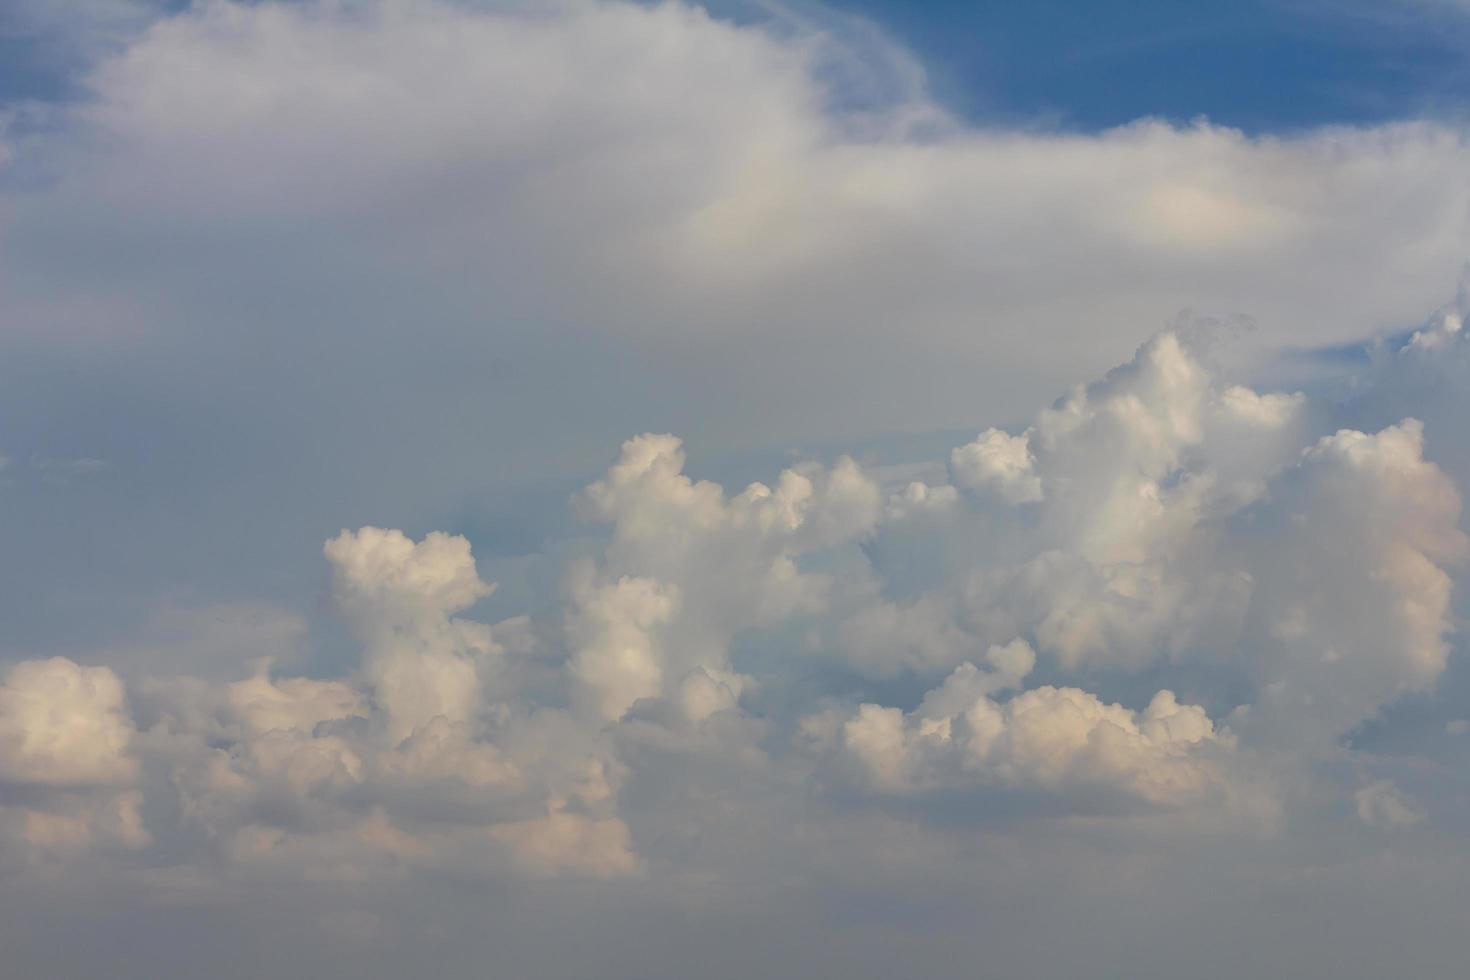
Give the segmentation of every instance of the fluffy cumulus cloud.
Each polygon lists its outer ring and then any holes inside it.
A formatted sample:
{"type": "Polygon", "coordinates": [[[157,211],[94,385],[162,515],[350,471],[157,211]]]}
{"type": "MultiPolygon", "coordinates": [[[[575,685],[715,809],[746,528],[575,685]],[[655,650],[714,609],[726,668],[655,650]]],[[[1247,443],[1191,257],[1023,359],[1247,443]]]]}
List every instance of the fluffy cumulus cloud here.
{"type": "Polygon", "coordinates": [[[1041,499],[1040,481],[1034,472],[1034,461],[1029,448],[1029,431],[1019,436],[1013,436],[992,427],[983,433],[975,441],[953,450],[950,462],[956,484],[962,488],[979,491],[992,490],[1010,503],[1021,503],[1041,499]]]}
{"type": "Polygon", "coordinates": [[[1253,570],[1223,529],[1227,520],[1268,498],[1270,482],[1299,461],[1307,420],[1301,394],[1257,392],[1223,381],[1209,363],[1210,330],[1162,333],[1142,347],[1131,362],[1092,385],[1077,387],[1016,436],[992,428],[950,454],[950,469],[963,497],[926,488],[922,496],[945,500],[949,505],[897,521],[879,533],[876,552],[900,551],[912,525],[939,523],[944,537],[927,560],[945,563],[939,587],[901,600],[893,598],[857,613],[851,627],[860,670],[884,672],[899,662],[933,669],[953,667],[975,648],[1024,636],[1070,669],[1088,665],[1138,667],[1157,659],[1184,658],[1212,650],[1225,656],[1238,646],[1253,590],[1253,570]]]}
{"type": "Polygon", "coordinates": [[[0,737],[0,772],[18,781],[55,785],[82,785],[126,782],[136,775],[136,763],[127,753],[133,728],[126,712],[123,686],[115,674],[105,667],[84,668],[62,657],[49,660],[25,662],[10,667],[0,694],[0,716],[5,724],[0,737]]]}
{"type": "MultiPolygon", "coordinates": [[[[1074,388],[1015,434],[993,428],[931,461],[901,466],[800,462],[737,493],[691,475],[681,441],[665,434],[628,439],[605,473],[569,501],[589,532],[561,555],[560,589],[536,615],[488,621],[494,595],[465,536],[362,527],[326,541],[330,606],[347,628],[354,655],[329,672],[291,673],[273,654],[241,659],[236,675],[118,673],[60,658],[15,663],[0,687],[0,846],[7,877],[82,875],[100,863],[162,896],[182,886],[219,899],[280,886],[390,890],[442,879],[524,887],[697,888],[768,851],[809,867],[869,841],[869,823],[903,819],[920,840],[1000,832],[1018,817],[1057,840],[1104,831],[1116,840],[1278,841],[1315,812],[1349,814],[1336,833],[1412,842],[1442,819],[1421,775],[1355,744],[1362,731],[1411,698],[1431,696],[1452,666],[1457,575],[1467,554],[1458,486],[1433,455],[1442,418],[1404,418],[1371,432],[1342,426],[1392,382],[1391,367],[1370,358],[1345,398],[1253,390],[1221,373],[1210,328],[1159,333],[1102,380],[1074,388]],[[807,853],[829,833],[829,858],[807,853]]],[[[1444,312],[1386,358],[1420,372],[1424,358],[1455,358],[1464,339],[1444,312]]]]}
{"type": "Polygon", "coordinates": [[[990,696],[1000,690],[1017,687],[1034,664],[1035,654],[1019,639],[1006,647],[992,647],[986,658],[991,669],[983,671],[968,663],[956,669],[910,713],[866,703],[850,714],[806,718],[804,730],[820,743],[831,743],[873,789],[881,793],[910,794],[958,787],[994,785],[1075,797],[1082,808],[1088,790],[1099,793],[1096,805],[1132,802],[1173,808],[1199,802],[1219,794],[1225,779],[1211,766],[1211,750],[1229,750],[1235,742],[1227,732],[1218,732],[1201,707],[1179,704],[1172,691],[1159,691],[1142,711],[1134,712],[1075,688],[1035,687],[999,703],[990,696]]]}
{"type": "Polygon", "coordinates": [[[386,715],[390,737],[402,739],[438,717],[456,725],[471,721],[480,700],[478,672],[482,661],[496,652],[489,629],[482,624],[450,616],[489,594],[492,589],[478,578],[467,540],[436,532],[415,544],[401,532],[368,527],[355,533],[345,532],[325,545],[325,554],[334,567],[335,593],[366,649],[365,669],[377,703],[386,715]]]}
{"type": "Polygon", "coordinates": [[[1057,791],[1083,784],[1160,804],[1187,802],[1202,795],[1215,778],[1190,755],[1199,744],[1220,743],[1207,716],[1196,706],[1179,706],[1172,692],[1162,691],[1138,714],[1075,688],[1040,687],[1007,701],[1003,707],[964,691],[969,673],[961,667],[906,720],[896,709],[865,705],[841,727],[844,747],[861,762],[878,788],[892,792],[956,779],[951,773],[925,779],[919,759],[926,750],[941,754],[952,747],[959,757],[949,763],[979,779],[1057,791]],[[949,714],[937,705],[954,698],[957,714],[949,714]]]}
{"type": "Polygon", "coordinates": [[[1249,534],[1265,537],[1253,574],[1256,582],[1252,613],[1259,653],[1258,673],[1266,683],[1261,706],[1275,724],[1302,724],[1301,734],[1342,735],[1405,692],[1431,689],[1445,669],[1454,623],[1451,574],[1466,558],[1467,538],[1460,529],[1461,501],[1455,485],[1437,465],[1424,459],[1424,428],[1418,420],[1410,419],[1372,435],[1346,429],[1324,437],[1304,452],[1299,463],[1277,482],[1274,505],[1244,515],[1249,534]]]}
{"type": "Polygon", "coordinates": [[[75,855],[98,846],[137,848],[149,842],[140,815],[141,794],[134,788],[139,776],[139,762],[131,750],[135,731],[121,680],[107,667],[84,667],[64,657],[25,662],[10,666],[0,687],[0,787],[5,787],[5,801],[0,803],[0,866],[10,857],[28,860],[75,855]]]}
{"type": "Polygon", "coordinates": [[[505,653],[488,624],[452,616],[489,594],[464,538],[434,532],[416,543],[400,532],[367,527],[329,540],[325,551],[334,568],[334,595],[362,648],[360,670],[349,679],[274,678],[266,661],[253,676],[208,693],[190,686],[163,691],[155,735],[171,757],[184,822],[203,829],[223,867],[337,880],[399,875],[414,867],[479,869],[483,873],[519,869],[535,874],[625,875],[637,870],[627,831],[615,811],[617,765],[598,744],[595,731],[520,700],[513,686],[496,687],[498,659],[505,653]],[[201,719],[189,707],[212,700],[215,710],[201,719]]]}
{"type": "MultiPolygon", "coordinates": [[[[473,614],[492,595],[463,536],[361,527],[326,542],[333,602],[359,650],[353,669],[337,677],[282,676],[267,656],[235,679],[139,678],[137,715],[117,674],[61,658],[15,664],[0,691],[0,777],[28,794],[8,814],[8,850],[77,853],[96,842],[146,849],[153,834],[193,840],[194,861],[228,876],[247,873],[354,882],[451,867],[462,873],[621,877],[646,871],[636,840],[650,782],[666,767],[690,781],[658,791],[666,806],[686,809],[713,792],[732,813],[761,804],[712,777],[733,759],[765,796],[809,779],[836,809],[969,798],[978,815],[1008,796],[1049,816],[1157,820],[1260,831],[1289,803],[1282,783],[1343,762],[1352,732],[1406,696],[1432,690],[1448,667],[1455,574],[1467,551],[1455,481],[1427,457],[1426,424],[1411,417],[1372,433],[1330,426],[1337,409],[1292,393],[1261,393],[1224,379],[1212,364],[1210,329],[1165,331],[1104,379],[1073,389],[1017,436],[993,428],[927,467],[868,472],[852,459],[795,465],[736,494],[688,475],[681,441],[665,434],[630,438],[604,475],[575,497],[575,511],[606,534],[565,560],[559,606],[546,616],[488,624],[473,614]],[[863,678],[928,682],[929,690],[906,704],[860,697],[863,678]],[[1161,682],[1126,704],[1088,686],[1130,675],[1161,682]],[[1170,678],[1215,677],[1204,703],[1175,694],[1170,678]],[[947,471],[957,486],[892,479],[894,474],[947,471]],[[936,566],[917,590],[910,541],[936,566]],[[847,686],[801,682],[835,668],[850,671],[847,686]],[[155,794],[157,828],[142,825],[144,794],[155,794]],[[168,778],[143,780],[145,762],[168,778]]],[[[1405,830],[1428,814],[1386,778],[1339,790],[1367,826],[1405,830]]],[[[1403,356],[1440,355],[1462,339],[1439,317],[1444,344],[1409,339],[1403,356]]]]}
{"type": "MultiPolygon", "coordinates": [[[[797,557],[850,542],[871,529],[880,516],[880,490],[846,457],[830,469],[808,466],[784,470],[774,488],[756,482],[728,501],[722,488],[707,481],[693,481],[683,473],[684,455],[677,438],[647,435],[628,441],[606,478],[587,488],[582,499],[591,515],[614,525],[603,561],[577,569],[572,586],[575,602],[569,626],[580,647],[570,668],[606,717],[616,720],[640,698],[672,695],[692,676],[708,679],[737,695],[745,680],[731,672],[725,655],[736,631],[825,610],[830,578],[798,568],[797,557]]],[[[686,704],[698,712],[707,699],[699,695],[686,704]]]]}

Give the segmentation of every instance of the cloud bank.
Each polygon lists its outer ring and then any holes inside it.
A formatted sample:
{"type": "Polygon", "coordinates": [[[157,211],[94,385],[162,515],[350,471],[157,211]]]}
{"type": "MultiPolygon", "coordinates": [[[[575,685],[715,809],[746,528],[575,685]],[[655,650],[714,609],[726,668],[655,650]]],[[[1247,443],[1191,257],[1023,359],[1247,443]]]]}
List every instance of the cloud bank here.
{"type": "MultiPolygon", "coordinates": [[[[656,837],[640,836],[636,796],[656,776],[664,806],[690,808],[711,791],[725,802],[721,823],[806,783],[833,815],[928,798],[972,801],[963,820],[983,829],[994,800],[1064,826],[1072,819],[1149,827],[1170,821],[1176,833],[1282,834],[1281,815],[1306,804],[1289,792],[1288,781],[1326,778],[1324,792],[1339,794],[1368,827],[1410,828],[1432,817],[1385,778],[1331,790],[1352,734],[1400,699],[1433,688],[1445,672],[1455,630],[1453,579],[1468,551],[1455,481],[1428,457],[1425,423],[1411,417],[1372,433],[1332,426],[1345,409],[1301,394],[1258,392],[1223,379],[1210,363],[1211,331],[1164,331],[1126,365],[1071,391],[1016,435],[991,428],[930,466],[956,483],[886,483],[848,457],[829,466],[803,462],[735,494],[691,478],[678,438],[646,434],[627,441],[603,477],[574,502],[584,519],[610,528],[594,553],[568,559],[557,614],[494,623],[472,618],[494,586],[482,580],[466,538],[434,531],[419,540],[374,526],[343,532],[326,542],[332,601],[360,652],[340,677],[286,676],[266,657],[236,680],[147,675],[128,686],[106,666],[28,659],[12,666],[0,688],[0,775],[24,802],[5,808],[7,867],[87,861],[94,850],[133,867],[190,867],[219,880],[372,881],[426,870],[457,875],[644,877],[652,860],[671,873],[656,837]],[[1214,672],[1210,704],[1192,703],[1167,686],[1128,706],[1088,688],[1121,677],[1186,679],[1197,666],[1214,672]],[[915,703],[861,700],[862,678],[905,678],[932,685],[915,703]],[[913,549],[942,571],[914,589],[913,549]],[[801,673],[828,671],[825,690],[796,682],[801,673]],[[750,770],[748,779],[725,782],[724,767],[750,770]]],[[[1394,363],[1423,371],[1425,357],[1455,362],[1465,342],[1457,309],[1411,337],[1373,380],[1389,383],[1394,363]]]]}

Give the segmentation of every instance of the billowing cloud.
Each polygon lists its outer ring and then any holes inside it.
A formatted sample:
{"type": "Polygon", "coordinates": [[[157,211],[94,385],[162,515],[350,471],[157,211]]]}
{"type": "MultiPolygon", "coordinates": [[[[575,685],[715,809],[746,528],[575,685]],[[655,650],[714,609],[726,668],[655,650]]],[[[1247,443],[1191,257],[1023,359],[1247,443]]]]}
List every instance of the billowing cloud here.
{"type": "Polygon", "coordinates": [[[1029,448],[1029,431],[1016,437],[993,428],[981,434],[977,440],[952,451],[950,464],[956,484],[962,488],[974,490],[994,490],[1010,503],[1022,503],[1042,499],[1040,482],[1034,471],[1034,461],[1029,448]]]}
{"type": "Polygon", "coordinates": [[[756,482],[729,500],[720,486],[684,475],[684,456],[677,438],[647,435],[628,441],[606,478],[587,488],[582,498],[591,515],[613,524],[612,537],[602,562],[572,570],[575,606],[569,626],[579,650],[570,668],[608,718],[617,719],[639,698],[669,695],[693,673],[713,680],[737,694],[745,681],[731,673],[725,655],[737,630],[776,623],[798,614],[818,614],[826,608],[829,577],[800,570],[795,559],[803,553],[833,548],[863,535],[878,522],[881,506],[879,489],[846,457],[829,469],[805,465],[783,471],[774,488],[756,482]]]}
{"type": "Polygon", "coordinates": [[[344,681],[272,676],[267,661],[250,678],[225,685],[219,694],[184,685],[154,693],[164,705],[156,738],[172,764],[183,820],[216,842],[214,858],[238,874],[302,875],[322,880],[396,877],[414,868],[521,869],[536,874],[621,875],[637,870],[626,828],[616,816],[617,765],[597,744],[597,731],[523,701],[515,689],[487,689],[480,678],[497,679],[494,661],[502,652],[487,624],[454,616],[490,593],[464,538],[435,532],[416,542],[400,532],[368,527],[333,538],[324,549],[334,568],[334,596],[362,646],[362,672],[344,681]],[[202,715],[190,707],[213,702],[214,713],[202,715]]]}
{"type": "MultiPolygon", "coordinates": [[[[1146,343],[1130,363],[1061,399],[1018,437],[991,429],[947,459],[961,490],[895,478],[893,490],[847,456],[830,466],[802,462],[737,494],[688,475],[682,444],[672,436],[637,436],[575,502],[583,517],[611,528],[592,554],[567,558],[560,610],[538,626],[486,624],[469,614],[492,594],[464,537],[363,527],[327,541],[332,598],[360,648],[359,666],[341,678],[282,675],[263,657],[239,680],[139,679],[147,734],[140,733],[117,675],[60,659],[16,665],[3,689],[3,775],[14,783],[66,790],[73,806],[132,805],[131,843],[147,842],[137,812],[141,756],[166,768],[179,822],[203,834],[210,860],[235,873],[303,874],[322,881],[401,876],[418,867],[619,877],[643,869],[625,796],[654,776],[649,760],[674,754],[705,767],[727,754],[770,791],[806,773],[841,791],[827,805],[878,806],[885,799],[1035,797],[1050,815],[1233,814],[1242,825],[1275,827],[1281,773],[1331,761],[1354,729],[1405,695],[1432,689],[1448,665],[1453,573],[1467,550],[1454,481],[1425,456],[1425,425],[1411,418],[1371,434],[1346,428],[1313,437],[1314,411],[1303,394],[1261,393],[1226,380],[1207,355],[1211,333],[1168,331],[1146,343]],[[1188,678],[1190,669],[1212,670],[1236,695],[1209,710],[1160,684],[1130,707],[1087,689],[1102,672],[1188,678]],[[872,678],[929,678],[932,687],[909,707],[787,684],[832,659],[872,678]],[[901,595],[911,564],[887,559],[912,534],[942,573],[938,585],[901,595]]],[[[1348,792],[1365,823],[1408,826],[1424,814],[1387,782],[1348,792]]],[[[37,810],[27,819],[82,820],[70,811],[37,810]]],[[[1405,351],[1438,349],[1416,334],[1405,351]]]]}
{"type": "Polygon", "coordinates": [[[1453,624],[1450,570],[1464,563],[1468,540],[1459,527],[1461,503],[1456,487],[1439,467],[1423,458],[1424,426],[1411,418],[1372,435],[1346,429],[1320,439],[1274,487],[1271,505],[1242,514],[1242,525],[1261,538],[1253,572],[1253,641],[1259,651],[1258,670],[1265,684],[1261,709],[1303,737],[1343,735],[1404,693],[1431,689],[1445,669],[1453,624]]]}
{"type": "Polygon", "coordinates": [[[1302,395],[1258,392],[1224,381],[1208,359],[1212,330],[1164,332],[1144,345],[1130,362],[1093,385],[1077,387],[1017,437],[992,429],[950,455],[952,479],[972,497],[967,505],[895,520],[879,532],[876,555],[905,550],[902,540],[936,521],[945,532],[930,544],[928,562],[945,568],[941,587],[904,600],[883,600],[856,613],[844,634],[857,667],[878,676],[898,665],[931,669],[952,667],[986,646],[1023,636],[1067,666],[1142,666],[1161,657],[1185,658],[1238,645],[1252,589],[1252,570],[1222,539],[1221,521],[1259,501],[1278,472],[1293,462],[1307,436],[1302,395]],[[892,655],[873,648],[874,641],[892,646],[892,655]]]}
{"type": "Polygon", "coordinates": [[[1171,691],[1160,691],[1139,714],[1075,688],[1038,687],[999,704],[966,688],[975,687],[973,668],[960,667],[908,717],[897,709],[867,704],[840,724],[840,744],[877,791],[894,793],[946,790],[991,784],[1061,793],[1090,789],[1155,805],[1175,806],[1205,800],[1224,782],[1208,763],[1205,748],[1231,745],[1199,707],[1179,704],[1171,691]]]}
{"type": "Polygon", "coordinates": [[[479,580],[467,540],[436,532],[415,544],[400,531],[366,527],[355,533],[346,531],[326,544],[324,551],[335,570],[336,595],[367,651],[365,666],[377,702],[386,712],[390,736],[400,740],[438,717],[460,724],[470,721],[480,704],[479,671],[483,661],[498,652],[487,627],[480,623],[451,616],[491,593],[491,587],[479,580]]]}
{"type": "Polygon", "coordinates": [[[132,750],[135,731],[121,680],[107,667],[83,667],[64,657],[22,662],[10,666],[0,686],[0,787],[5,790],[0,806],[0,867],[17,847],[21,857],[70,856],[99,845],[132,848],[142,847],[150,840],[140,817],[141,794],[133,788],[139,776],[139,762],[132,750]]]}
{"type": "Polygon", "coordinates": [[[0,694],[0,775],[11,780],[49,785],[104,785],[129,782],[136,777],[136,761],[128,752],[134,729],[127,711],[124,689],[118,677],[106,667],[82,667],[62,657],[44,661],[26,661],[8,668],[0,694]]]}

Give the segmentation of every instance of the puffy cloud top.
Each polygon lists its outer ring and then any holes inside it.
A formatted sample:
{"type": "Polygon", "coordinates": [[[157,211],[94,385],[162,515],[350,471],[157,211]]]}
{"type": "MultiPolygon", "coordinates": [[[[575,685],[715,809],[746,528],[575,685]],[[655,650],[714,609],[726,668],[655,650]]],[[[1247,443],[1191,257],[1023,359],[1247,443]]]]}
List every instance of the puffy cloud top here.
{"type": "Polygon", "coordinates": [[[990,695],[1019,685],[1035,658],[1023,640],[1003,648],[992,648],[988,656],[993,669],[984,672],[969,663],[960,666],[911,713],[866,703],[845,719],[817,715],[805,720],[806,731],[820,739],[831,739],[877,792],[904,794],[993,786],[1034,789],[1084,798],[1092,791],[1154,805],[1177,806],[1196,802],[1223,789],[1225,778],[1213,765],[1235,743],[1228,733],[1219,733],[1201,707],[1179,704],[1172,691],[1159,691],[1144,710],[1137,713],[1078,689],[1040,686],[998,703],[990,695]]]}
{"type": "Polygon", "coordinates": [[[382,615],[407,618],[458,612],[489,594],[493,588],[478,579],[468,540],[440,532],[432,532],[420,542],[412,542],[402,531],[365,527],[356,532],[345,531],[324,545],[324,553],[333,566],[338,598],[348,605],[382,615]]]}
{"type": "Polygon", "coordinates": [[[106,667],[83,667],[62,656],[47,660],[18,662],[9,668],[0,687],[0,779],[26,783],[61,786],[117,785],[129,783],[137,776],[137,761],[129,751],[135,731],[128,709],[123,685],[115,673],[106,667]]]}

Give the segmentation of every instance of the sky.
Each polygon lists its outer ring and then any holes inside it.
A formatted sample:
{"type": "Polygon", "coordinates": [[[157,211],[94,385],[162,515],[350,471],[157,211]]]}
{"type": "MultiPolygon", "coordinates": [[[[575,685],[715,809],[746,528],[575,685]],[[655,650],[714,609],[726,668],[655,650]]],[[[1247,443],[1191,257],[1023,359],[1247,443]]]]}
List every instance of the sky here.
{"type": "Polygon", "coordinates": [[[1470,950],[1470,666],[1466,654],[1470,383],[1470,6],[1451,0],[1062,3],[404,0],[15,0],[0,16],[0,975],[23,977],[877,978],[958,972],[992,978],[1459,978],[1470,950]]]}

